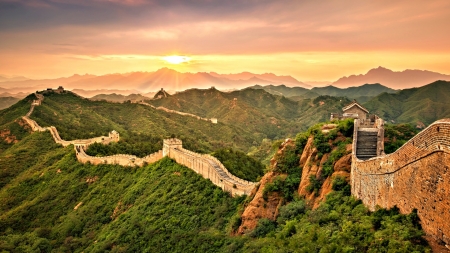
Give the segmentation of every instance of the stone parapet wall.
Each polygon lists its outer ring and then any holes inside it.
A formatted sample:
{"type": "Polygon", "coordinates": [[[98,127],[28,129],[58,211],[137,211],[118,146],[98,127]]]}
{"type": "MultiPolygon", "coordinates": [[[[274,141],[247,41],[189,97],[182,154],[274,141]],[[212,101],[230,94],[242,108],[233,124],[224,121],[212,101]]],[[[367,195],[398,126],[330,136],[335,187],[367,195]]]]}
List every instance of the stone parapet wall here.
{"type": "Polygon", "coordinates": [[[183,165],[193,170],[197,173],[202,175],[205,178],[210,179],[212,183],[221,188],[225,191],[230,192],[233,196],[238,195],[249,195],[256,185],[256,183],[246,181],[238,178],[230,174],[222,164],[216,159],[211,156],[199,154],[188,150],[182,149],[171,149],[169,153],[169,157],[173,159],[178,163],[183,165]]]}
{"type": "MultiPolygon", "coordinates": [[[[450,245],[450,197],[450,152],[450,119],[443,119],[435,122],[414,137],[392,154],[375,157],[365,161],[359,160],[353,152],[352,157],[352,168],[351,173],[352,195],[362,200],[365,205],[371,210],[375,210],[377,205],[384,208],[398,207],[402,213],[410,213],[413,209],[417,209],[424,231],[436,238],[450,245]]],[[[357,134],[358,122],[355,121],[355,133],[357,134]]],[[[355,145],[357,137],[355,134],[353,145],[355,145]]]]}
{"type": "Polygon", "coordinates": [[[162,159],[162,149],[152,154],[146,156],[142,158],[139,158],[133,155],[120,154],[116,155],[101,157],[96,157],[90,156],[86,154],[83,148],[76,149],[77,160],[83,163],[88,162],[95,165],[102,164],[117,164],[123,166],[137,166],[141,167],[147,164],[156,162],[162,159]]]}
{"type": "MultiPolygon", "coordinates": [[[[65,147],[69,145],[74,145],[78,162],[84,163],[88,162],[95,165],[102,164],[117,164],[123,166],[144,166],[145,164],[157,162],[165,156],[168,156],[173,159],[178,163],[182,164],[200,174],[204,177],[209,179],[216,185],[224,190],[229,192],[233,195],[249,195],[257,183],[247,181],[239,178],[231,174],[219,160],[210,155],[199,154],[182,148],[182,141],[174,138],[163,140],[163,150],[154,153],[141,158],[131,155],[121,154],[102,157],[93,157],[85,153],[85,149],[90,145],[94,143],[101,143],[106,144],[119,141],[119,134],[113,130],[108,136],[103,136],[87,139],[67,141],[62,139],[59,134],[57,129],[53,126],[44,128],[40,126],[33,120],[29,118],[34,108],[37,104],[33,103],[29,112],[23,118],[31,127],[33,131],[49,131],[55,142],[60,144],[65,147]]],[[[45,98],[40,94],[36,94],[40,102],[45,98]]],[[[183,115],[193,116],[184,113],[183,115]]]]}

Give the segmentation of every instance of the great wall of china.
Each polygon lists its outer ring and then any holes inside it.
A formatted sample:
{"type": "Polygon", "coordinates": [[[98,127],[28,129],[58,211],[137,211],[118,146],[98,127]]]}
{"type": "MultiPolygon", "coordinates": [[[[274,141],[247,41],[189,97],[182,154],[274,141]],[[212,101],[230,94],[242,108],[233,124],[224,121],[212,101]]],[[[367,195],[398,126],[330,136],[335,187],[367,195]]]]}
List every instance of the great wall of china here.
{"type": "MultiPolygon", "coordinates": [[[[438,120],[407,142],[395,152],[389,155],[384,154],[384,121],[376,117],[374,121],[363,121],[355,118],[352,157],[351,182],[352,195],[361,200],[372,211],[376,210],[377,206],[384,208],[398,207],[402,213],[409,213],[416,209],[421,222],[422,227],[426,233],[443,242],[450,245],[450,201],[449,197],[450,191],[450,119],[438,120]]],[[[95,142],[108,143],[112,141],[118,141],[118,133],[111,132],[110,135],[86,140],[65,141],[61,139],[55,127],[41,127],[33,120],[29,118],[35,107],[43,101],[43,95],[35,94],[39,98],[33,102],[29,112],[23,118],[31,127],[35,131],[50,131],[55,141],[65,146],[74,144],[78,160],[83,163],[88,162],[95,164],[118,164],[126,166],[139,166],[157,161],[165,156],[169,157],[209,179],[216,185],[235,195],[249,194],[256,184],[235,177],[215,158],[209,155],[198,154],[183,148],[181,140],[175,139],[164,139],[163,149],[155,153],[142,158],[129,155],[117,155],[105,157],[93,157],[86,154],[85,150],[88,145],[95,142]]]]}
{"type": "Polygon", "coordinates": [[[193,170],[197,173],[210,180],[214,184],[233,195],[249,195],[257,183],[243,180],[231,174],[218,159],[210,155],[200,154],[187,150],[182,147],[182,141],[178,139],[167,139],[163,140],[163,149],[159,151],[141,158],[131,155],[121,154],[103,157],[96,157],[90,156],[84,152],[90,144],[97,143],[101,143],[106,144],[119,141],[119,133],[113,130],[108,136],[104,136],[88,139],[68,141],[61,139],[55,126],[46,127],[42,127],[35,121],[30,118],[35,106],[39,106],[43,102],[44,98],[43,94],[35,93],[37,100],[34,100],[29,111],[22,119],[31,127],[32,131],[37,131],[41,132],[46,131],[50,132],[55,142],[65,146],[74,145],[78,161],[85,163],[89,162],[95,165],[102,164],[116,164],[124,166],[144,166],[145,164],[154,163],[167,156],[179,163],[193,170]]]}
{"type": "Polygon", "coordinates": [[[399,207],[401,213],[409,213],[416,209],[421,222],[422,227],[426,233],[445,243],[450,244],[450,134],[450,119],[436,121],[407,142],[400,148],[392,154],[385,155],[382,141],[384,128],[382,120],[378,120],[372,127],[362,126],[357,118],[354,123],[354,133],[352,157],[351,180],[352,195],[361,200],[372,212],[378,206],[385,208],[399,207]],[[360,138],[370,138],[370,131],[373,135],[372,148],[358,140],[360,138]],[[377,153],[371,158],[363,157],[371,148],[377,153]]]}

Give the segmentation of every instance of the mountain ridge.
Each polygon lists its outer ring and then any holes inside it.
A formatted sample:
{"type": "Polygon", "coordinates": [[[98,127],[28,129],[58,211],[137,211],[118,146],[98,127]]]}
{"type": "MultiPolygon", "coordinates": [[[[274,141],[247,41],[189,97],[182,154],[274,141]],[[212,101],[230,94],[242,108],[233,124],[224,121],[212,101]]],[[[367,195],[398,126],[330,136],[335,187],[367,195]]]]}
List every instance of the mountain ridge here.
{"type": "Polygon", "coordinates": [[[358,86],[364,83],[380,83],[385,86],[392,88],[403,89],[408,88],[419,87],[432,82],[439,80],[445,80],[450,81],[450,75],[443,74],[436,72],[425,70],[416,70],[408,69],[401,71],[393,71],[389,69],[379,66],[380,67],[371,69],[365,74],[345,76],[332,83],[332,85],[339,87],[345,87],[358,86]]]}

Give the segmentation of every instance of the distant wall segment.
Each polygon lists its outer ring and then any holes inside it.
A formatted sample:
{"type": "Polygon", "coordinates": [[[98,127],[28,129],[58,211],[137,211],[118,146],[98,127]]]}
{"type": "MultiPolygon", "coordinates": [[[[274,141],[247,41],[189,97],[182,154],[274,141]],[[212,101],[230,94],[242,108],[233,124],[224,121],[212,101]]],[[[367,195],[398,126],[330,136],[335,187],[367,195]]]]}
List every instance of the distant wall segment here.
{"type": "MultiPolygon", "coordinates": [[[[365,161],[358,159],[353,148],[351,177],[352,195],[362,200],[364,204],[374,211],[377,205],[384,208],[398,207],[402,213],[410,213],[413,209],[417,209],[425,232],[450,245],[450,133],[450,119],[444,119],[435,122],[414,137],[392,154],[375,157],[365,161]]],[[[358,123],[355,119],[355,133],[357,133],[358,123]]],[[[355,134],[353,142],[355,146],[357,136],[355,134]]]]}
{"type": "Polygon", "coordinates": [[[202,175],[204,177],[211,180],[212,183],[229,192],[233,195],[249,195],[257,183],[247,181],[239,178],[231,174],[219,160],[210,155],[200,154],[182,148],[182,141],[174,138],[163,140],[163,149],[154,153],[141,158],[131,155],[121,154],[102,157],[90,156],[84,152],[90,144],[97,143],[101,143],[106,144],[119,141],[119,133],[114,130],[110,132],[108,136],[102,136],[89,139],[85,139],[68,141],[62,139],[55,126],[47,127],[42,127],[35,121],[29,118],[35,107],[40,105],[45,96],[36,93],[37,100],[33,101],[30,110],[27,115],[22,117],[31,127],[33,131],[49,131],[55,142],[60,144],[65,147],[69,145],[74,145],[78,162],[84,163],[88,162],[95,165],[102,164],[117,164],[123,166],[143,166],[147,164],[156,162],[166,156],[202,175]]]}

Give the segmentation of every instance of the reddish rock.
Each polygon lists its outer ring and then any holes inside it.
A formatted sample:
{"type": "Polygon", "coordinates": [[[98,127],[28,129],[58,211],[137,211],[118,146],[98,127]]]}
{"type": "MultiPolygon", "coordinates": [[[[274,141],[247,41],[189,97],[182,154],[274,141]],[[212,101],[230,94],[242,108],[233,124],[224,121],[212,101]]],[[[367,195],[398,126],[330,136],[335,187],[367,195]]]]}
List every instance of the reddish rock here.
{"type": "Polygon", "coordinates": [[[278,214],[278,209],[282,203],[283,199],[278,192],[273,192],[268,194],[267,202],[263,197],[263,190],[267,183],[271,182],[278,176],[273,172],[267,172],[260,181],[260,185],[252,200],[245,209],[241,217],[242,221],[241,225],[238,230],[237,234],[244,234],[256,228],[259,219],[263,218],[267,218],[271,220],[275,220],[278,214]]]}

